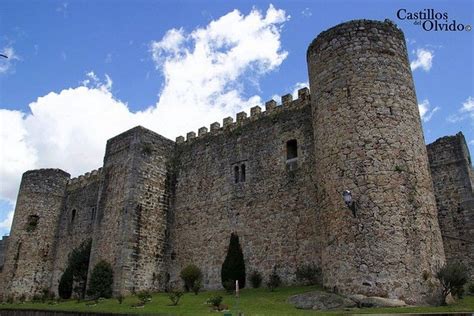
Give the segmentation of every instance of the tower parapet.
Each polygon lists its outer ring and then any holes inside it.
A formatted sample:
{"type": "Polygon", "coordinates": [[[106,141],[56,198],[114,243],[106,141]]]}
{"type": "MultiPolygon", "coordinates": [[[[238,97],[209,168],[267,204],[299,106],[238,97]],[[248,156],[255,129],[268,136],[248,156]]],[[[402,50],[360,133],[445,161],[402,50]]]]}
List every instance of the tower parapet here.
{"type": "Polygon", "coordinates": [[[435,202],[413,81],[402,31],[389,21],[356,20],[338,25],[320,34],[309,47],[307,52],[315,144],[316,177],[320,204],[316,207],[320,213],[323,228],[322,263],[325,285],[345,293],[354,293],[401,298],[412,303],[425,301],[430,294],[428,285],[437,268],[444,263],[444,255],[435,202]],[[344,202],[342,195],[344,190],[350,190],[354,201],[349,208],[344,202]]]}
{"type": "Polygon", "coordinates": [[[61,210],[63,206],[66,188],[70,175],[59,169],[41,169],[28,171],[23,174],[18,197],[3,270],[3,275],[8,277],[2,286],[9,296],[17,297],[23,295],[28,298],[41,293],[45,289],[49,289],[52,275],[54,257],[55,235],[61,210]]]}

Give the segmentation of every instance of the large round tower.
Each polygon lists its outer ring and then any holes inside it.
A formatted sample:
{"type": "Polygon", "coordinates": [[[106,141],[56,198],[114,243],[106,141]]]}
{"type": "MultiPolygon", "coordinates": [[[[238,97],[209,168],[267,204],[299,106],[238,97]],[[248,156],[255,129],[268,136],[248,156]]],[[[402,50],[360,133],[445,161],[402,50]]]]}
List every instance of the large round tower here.
{"type": "Polygon", "coordinates": [[[18,298],[22,296],[29,298],[36,294],[41,294],[43,289],[49,289],[54,257],[52,253],[55,241],[55,236],[59,218],[64,199],[66,188],[70,175],[59,169],[40,169],[25,172],[23,175],[18,196],[3,272],[5,276],[4,297],[12,296],[18,298]]]}
{"type": "Polygon", "coordinates": [[[320,203],[317,207],[324,228],[322,262],[325,285],[344,293],[356,293],[404,299],[409,302],[424,302],[433,289],[433,276],[437,268],[444,263],[444,254],[426,151],[414,87],[403,33],[390,21],[355,20],[338,25],[320,34],[308,48],[307,55],[313,112],[316,163],[315,170],[320,203]],[[344,190],[351,190],[353,203],[345,205],[342,194],[344,190]]]}

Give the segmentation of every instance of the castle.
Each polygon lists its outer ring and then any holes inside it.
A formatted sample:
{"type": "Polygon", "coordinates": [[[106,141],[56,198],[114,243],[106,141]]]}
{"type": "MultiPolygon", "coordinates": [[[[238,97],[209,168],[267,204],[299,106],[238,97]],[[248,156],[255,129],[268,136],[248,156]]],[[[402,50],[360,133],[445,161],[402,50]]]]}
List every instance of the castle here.
{"type": "Polygon", "coordinates": [[[274,268],[286,284],[295,284],[295,269],[312,262],[322,268],[324,286],[341,293],[356,293],[404,299],[408,303],[425,302],[433,290],[435,272],[447,261],[460,261],[470,268],[470,276],[474,277],[474,213],[473,174],[469,152],[462,134],[442,138],[425,147],[412,76],[403,32],[390,21],[356,20],[341,24],[321,33],[309,46],[307,56],[310,87],[299,90],[297,99],[284,95],[280,106],[273,100],[265,103],[265,112],[258,106],[237,114],[236,122],[230,117],[210,125],[172,141],[142,127],[136,127],[108,140],[102,168],[71,179],[69,174],[59,169],[30,170],[23,174],[10,236],[0,242],[0,292],[4,297],[25,295],[30,298],[46,288],[56,292],[70,252],[88,238],[92,239],[89,270],[100,260],[108,261],[114,269],[114,293],[124,294],[141,290],[160,290],[179,279],[179,271],[191,262],[203,270],[203,286],[207,289],[221,288],[220,271],[232,233],[239,235],[247,271],[258,270],[266,277],[274,268]],[[352,202],[345,203],[342,192],[351,190],[352,202]]]}

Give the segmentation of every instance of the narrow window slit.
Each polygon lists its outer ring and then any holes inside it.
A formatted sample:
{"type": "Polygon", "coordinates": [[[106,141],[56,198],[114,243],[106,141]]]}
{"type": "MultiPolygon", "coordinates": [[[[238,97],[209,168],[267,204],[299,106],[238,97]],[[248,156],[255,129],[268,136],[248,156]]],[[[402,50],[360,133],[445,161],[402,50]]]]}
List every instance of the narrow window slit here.
{"type": "Polygon", "coordinates": [[[234,182],[237,183],[239,182],[239,168],[238,166],[234,166],[234,182]]]}

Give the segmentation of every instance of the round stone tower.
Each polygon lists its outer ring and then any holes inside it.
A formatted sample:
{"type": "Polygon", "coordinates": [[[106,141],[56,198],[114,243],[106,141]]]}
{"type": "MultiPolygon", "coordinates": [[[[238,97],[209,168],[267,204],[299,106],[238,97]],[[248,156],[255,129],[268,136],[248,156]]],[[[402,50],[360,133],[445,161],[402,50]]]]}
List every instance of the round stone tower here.
{"type": "Polygon", "coordinates": [[[355,20],[338,25],[320,34],[309,46],[307,55],[313,112],[316,163],[315,172],[320,203],[317,207],[323,229],[322,264],[325,286],[343,293],[356,293],[402,299],[410,303],[426,301],[433,291],[435,271],[444,263],[444,254],[428,162],[412,76],[403,33],[390,21],[355,20]],[[348,189],[352,195],[352,202],[345,203],[342,193],[348,189]]]}
{"type": "Polygon", "coordinates": [[[3,293],[5,297],[11,296],[18,298],[22,296],[29,298],[36,294],[41,294],[43,289],[49,289],[54,258],[52,254],[55,241],[55,236],[59,218],[63,203],[66,188],[70,175],[59,169],[39,169],[25,172],[22,178],[15,211],[3,272],[7,279],[4,289],[7,293],[3,293]]]}

